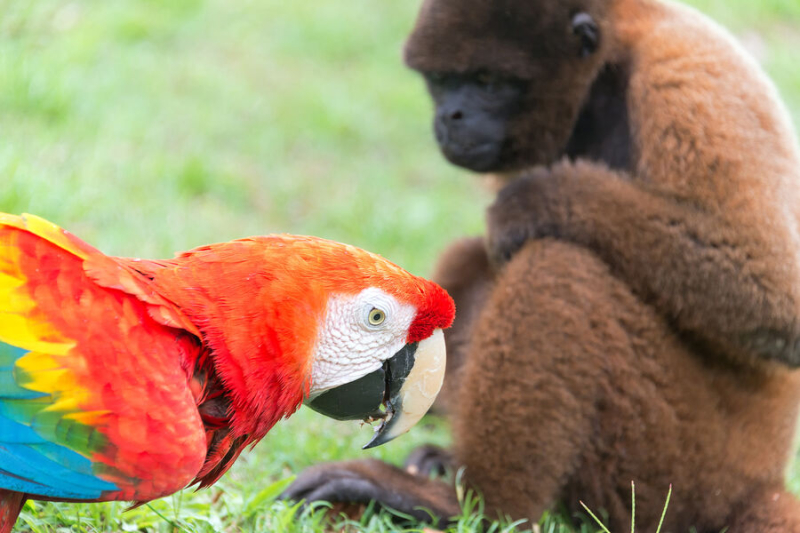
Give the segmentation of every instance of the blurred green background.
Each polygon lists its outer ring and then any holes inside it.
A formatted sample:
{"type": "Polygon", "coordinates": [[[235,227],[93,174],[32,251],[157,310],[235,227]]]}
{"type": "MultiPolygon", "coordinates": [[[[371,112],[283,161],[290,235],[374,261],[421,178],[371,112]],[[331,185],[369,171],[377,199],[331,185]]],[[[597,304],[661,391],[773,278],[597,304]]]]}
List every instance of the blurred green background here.
{"type": "MultiPolygon", "coordinates": [[[[438,252],[454,237],[483,231],[483,209],[491,199],[474,176],[449,166],[438,153],[430,131],[431,107],[420,79],[401,65],[401,45],[413,22],[419,1],[355,0],[292,2],[277,0],[0,0],[0,211],[31,212],[54,221],[110,254],[164,258],[179,250],[249,235],[276,232],[312,234],[348,242],[384,255],[417,274],[428,275],[438,252]]],[[[89,505],[28,504],[24,528],[53,532],[60,524],[81,530],[322,531],[318,518],[308,515],[293,521],[285,505],[270,503],[279,487],[271,484],[314,462],[372,455],[399,463],[411,448],[424,441],[448,442],[442,421],[433,420],[389,445],[367,453],[359,449],[372,432],[353,424],[335,423],[304,410],[277,428],[214,489],[195,494],[187,493],[124,514],[125,504],[89,505]]],[[[693,0],[694,4],[731,29],[760,61],[779,86],[797,124],[800,120],[800,5],[796,0],[693,0]]],[[[380,531],[389,527],[376,517],[359,528],[380,531]]]]}

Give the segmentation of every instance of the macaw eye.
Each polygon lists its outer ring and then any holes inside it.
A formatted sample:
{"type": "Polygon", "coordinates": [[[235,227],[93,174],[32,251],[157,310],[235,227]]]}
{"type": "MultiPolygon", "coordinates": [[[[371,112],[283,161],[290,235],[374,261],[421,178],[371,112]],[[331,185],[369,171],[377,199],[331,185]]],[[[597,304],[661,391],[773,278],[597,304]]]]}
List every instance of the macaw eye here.
{"type": "Polygon", "coordinates": [[[372,308],[369,313],[368,320],[371,325],[376,326],[382,324],[385,320],[386,316],[385,312],[377,308],[372,308]]]}

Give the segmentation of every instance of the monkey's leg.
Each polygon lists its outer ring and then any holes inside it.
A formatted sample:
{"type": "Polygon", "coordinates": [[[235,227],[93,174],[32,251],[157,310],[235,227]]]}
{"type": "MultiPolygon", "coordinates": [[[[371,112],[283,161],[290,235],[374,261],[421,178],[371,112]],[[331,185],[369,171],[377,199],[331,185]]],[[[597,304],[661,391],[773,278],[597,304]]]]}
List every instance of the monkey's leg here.
{"type": "Polygon", "coordinates": [[[607,510],[611,531],[623,530],[631,519],[630,485],[635,480],[637,530],[654,531],[663,510],[664,496],[671,483],[674,489],[663,531],[686,531],[694,524],[699,531],[719,531],[754,486],[776,486],[781,483],[796,420],[798,382],[788,370],[760,374],[720,363],[712,363],[680,341],[666,322],[630,290],[596,254],[578,246],[554,240],[537,240],[526,244],[498,275],[492,292],[475,324],[453,411],[454,452],[456,464],[465,466],[465,481],[484,495],[488,509],[517,518],[536,520],[557,501],[578,512],[580,499],[596,510],[607,510]]]}
{"type": "Polygon", "coordinates": [[[465,477],[468,483],[484,495],[488,507],[510,516],[535,520],[559,498],[597,436],[598,405],[608,385],[608,362],[631,350],[631,333],[619,322],[619,308],[628,305],[630,299],[620,301],[614,291],[621,285],[593,253],[570,244],[541,239],[527,243],[501,272],[473,332],[469,357],[464,363],[459,393],[454,403],[454,447],[456,462],[466,466],[465,477]]]}
{"type": "Polygon", "coordinates": [[[773,487],[754,492],[753,496],[745,503],[743,508],[735,515],[727,532],[732,533],[795,533],[800,532],[800,501],[780,487],[773,487]]]}

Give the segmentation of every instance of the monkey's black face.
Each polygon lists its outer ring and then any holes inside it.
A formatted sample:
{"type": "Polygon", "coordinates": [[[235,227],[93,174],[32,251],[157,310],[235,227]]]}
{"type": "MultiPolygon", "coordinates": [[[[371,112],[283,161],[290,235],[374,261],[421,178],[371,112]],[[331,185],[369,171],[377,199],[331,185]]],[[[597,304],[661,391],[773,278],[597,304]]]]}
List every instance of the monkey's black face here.
{"type": "Polygon", "coordinates": [[[454,164],[479,172],[489,171],[499,168],[509,149],[509,127],[511,119],[519,113],[525,92],[525,83],[519,80],[498,77],[487,73],[465,74],[442,74],[426,73],[425,78],[436,107],[434,119],[435,137],[445,157],[454,164]]]}
{"type": "Polygon", "coordinates": [[[582,107],[610,49],[603,38],[603,19],[609,0],[424,0],[417,23],[406,44],[405,60],[410,67],[424,75],[436,106],[434,122],[436,137],[443,153],[450,162],[477,172],[514,172],[536,165],[552,163],[564,154],[582,107]]]}

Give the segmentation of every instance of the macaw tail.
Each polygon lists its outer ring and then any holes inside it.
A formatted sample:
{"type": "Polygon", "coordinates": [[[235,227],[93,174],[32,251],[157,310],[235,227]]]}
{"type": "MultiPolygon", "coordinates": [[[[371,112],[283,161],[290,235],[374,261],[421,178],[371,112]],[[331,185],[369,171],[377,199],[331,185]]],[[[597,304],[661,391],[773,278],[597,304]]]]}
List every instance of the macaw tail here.
{"type": "Polygon", "coordinates": [[[0,533],[11,533],[12,529],[25,502],[26,498],[23,493],[4,490],[0,489],[0,533]]]}

